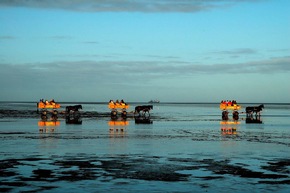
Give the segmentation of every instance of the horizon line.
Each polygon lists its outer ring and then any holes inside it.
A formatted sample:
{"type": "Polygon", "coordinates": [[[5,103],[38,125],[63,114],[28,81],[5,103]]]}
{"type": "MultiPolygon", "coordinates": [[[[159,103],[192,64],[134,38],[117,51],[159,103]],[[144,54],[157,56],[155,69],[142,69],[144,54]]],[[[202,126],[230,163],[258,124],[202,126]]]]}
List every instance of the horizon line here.
{"type": "MultiPolygon", "coordinates": [[[[176,102],[168,101],[166,102],[152,103],[141,101],[130,101],[125,103],[132,104],[138,104],[142,103],[151,104],[220,104],[220,102],[176,102]]],[[[109,102],[100,101],[96,102],[88,101],[60,101],[56,103],[71,104],[106,104],[109,102]]],[[[237,104],[277,104],[290,105],[290,102],[240,102],[237,104]]],[[[38,103],[38,101],[0,101],[0,103],[38,103]]]]}

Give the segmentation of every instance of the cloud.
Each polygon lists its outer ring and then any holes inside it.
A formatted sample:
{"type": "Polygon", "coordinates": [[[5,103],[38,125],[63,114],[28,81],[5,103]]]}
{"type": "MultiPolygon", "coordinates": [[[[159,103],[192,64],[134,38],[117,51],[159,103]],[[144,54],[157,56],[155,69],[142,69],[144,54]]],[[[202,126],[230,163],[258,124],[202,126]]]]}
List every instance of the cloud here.
{"type": "Polygon", "coordinates": [[[18,65],[0,63],[1,68],[0,75],[0,87],[2,91],[0,94],[0,100],[20,100],[25,98],[29,100],[40,97],[47,96],[45,97],[64,98],[67,100],[74,100],[78,98],[88,97],[88,100],[93,100],[89,97],[96,96],[103,97],[105,101],[107,97],[114,96],[124,96],[137,91],[139,93],[158,92],[162,89],[168,90],[164,93],[170,92],[174,89],[187,86],[198,77],[208,78],[209,81],[213,75],[221,75],[225,77],[228,75],[240,75],[258,78],[264,75],[288,75],[290,71],[290,56],[287,57],[273,58],[266,60],[256,61],[237,64],[195,64],[182,61],[80,61],[68,61],[44,63],[16,64],[18,65]]]}
{"type": "Polygon", "coordinates": [[[21,84],[25,84],[31,80],[39,80],[39,82],[33,82],[33,84],[40,84],[40,82],[47,84],[61,82],[63,83],[68,82],[78,85],[80,83],[92,84],[101,83],[111,83],[122,82],[132,84],[138,84],[145,79],[149,81],[156,79],[163,79],[169,76],[174,77],[192,76],[198,74],[236,74],[251,74],[255,73],[260,74],[290,73],[290,56],[288,57],[272,58],[267,60],[255,61],[236,64],[196,64],[180,61],[107,61],[68,61],[45,63],[22,64],[22,65],[1,64],[0,78],[1,82],[13,81],[21,84]]]}
{"type": "Polygon", "coordinates": [[[216,54],[232,55],[244,55],[253,54],[257,54],[257,51],[253,49],[247,48],[241,48],[237,49],[229,50],[220,51],[210,52],[216,54]]]}
{"type": "Polygon", "coordinates": [[[86,41],[82,43],[86,44],[99,44],[99,42],[95,41],[86,41]]]}
{"type": "Polygon", "coordinates": [[[289,54],[290,50],[290,49],[270,49],[272,50],[267,50],[267,51],[272,53],[273,52],[283,52],[281,53],[285,52],[288,52],[289,54]]]}
{"type": "Polygon", "coordinates": [[[58,40],[63,40],[72,39],[72,37],[70,36],[62,35],[59,35],[55,36],[51,36],[47,38],[58,40]]]}
{"type": "Polygon", "coordinates": [[[0,36],[0,40],[11,40],[16,39],[16,37],[7,35],[8,36],[0,36]]]}
{"type": "Polygon", "coordinates": [[[27,7],[49,9],[61,9],[73,11],[92,12],[191,12],[191,13],[195,12],[206,11],[214,9],[221,8],[238,3],[245,2],[257,2],[262,0],[222,0],[224,1],[216,0],[156,0],[122,0],[120,3],[120,0],[60,0],[38,1],[40,0],[0,0],[0,6],[19,7],[27,7]]]}

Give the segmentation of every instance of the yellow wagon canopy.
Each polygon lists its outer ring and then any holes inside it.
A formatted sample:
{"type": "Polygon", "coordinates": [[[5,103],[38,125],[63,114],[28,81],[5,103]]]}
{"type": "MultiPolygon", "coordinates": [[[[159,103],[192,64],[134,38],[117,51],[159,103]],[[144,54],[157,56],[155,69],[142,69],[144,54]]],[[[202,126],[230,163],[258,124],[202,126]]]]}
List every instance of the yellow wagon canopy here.
{"type": "Polygon", "coordinates": [[[235,100],[230,101],[232,100],[224,100],[222,101],[221,101],[220,105],[220,109],[223,110],[238,110],[242,107],[241,106],[240,104],[239,106],[235,100]]]}
{"type": "Polygon", "coordinates": [[[56,103],[53,98],[51,101],[50,99],[50,101],[41,99],[38,104],[38,108],[42,109],[51,108],[55,109],[60,108],[60,104],[56,103]]]}
{"type": "Polygon", "coordinates": [[[111,109],[127,109],[129,108],[129,104],[125,103],[123,99],[119,102],[117,99],[115,103],[113,100],[111,100],[109,101],[108,108],[111,109]]]}

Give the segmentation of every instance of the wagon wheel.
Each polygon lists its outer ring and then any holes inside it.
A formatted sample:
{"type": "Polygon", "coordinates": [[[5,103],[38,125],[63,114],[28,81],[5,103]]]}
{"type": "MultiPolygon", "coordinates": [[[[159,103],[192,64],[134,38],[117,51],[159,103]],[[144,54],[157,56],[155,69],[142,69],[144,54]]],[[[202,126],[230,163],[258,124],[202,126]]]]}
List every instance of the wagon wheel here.
{"type": "Polygon", "coordinates": [[[47,111],[46,110],[42,110],[41,112],[41,116],[47,116],[47,111]]]}
{"type": "Polygon", "coordinates": [[[234,120],[238,120],[239,118],[239,112],[238,111],[234,111],[233,114],[233,118],[234,120]]]}
{"type": "Polygon", "coordinates": [[[56,116],[58,113],[58,111],[54,109],[52,112],[53,113],[51,114],[56,116]]]}
{"type": "Polygon", "coordinates": [[[222,120],[228,120],[228,112],[227,111],[223,111],[222,114],[222,120]]]}
{"type": "Polygon", "coordinates": [[[126,110],[123,110],[121,116],[124,118],[128,117],[127,116],[127,114],[126,110]]]}
{"type": "Polygon", "coordinates": [[[47,110],[45,109],[46,110],[42,110],[40,114],[41,116],[42,117],[46,117],[47,115],[47,110]]]}
{"type": "Polygon", "coordinates": [[[42,110],[41,113],[41,118],[42,120],[46,120],[47,118],[47,110],[45,109],[46,110],[42,110]]]}
{"type": "Polygon", "coordinates": [[[117,111],[116,110],[112,110],[111,113],[111,117],[117,117],[117,111]]]}
{"type": "Polygon", "coordinates": [[[59,117],[57,117],[58,113],[58,111],[54,109],[52,112],[51,118],[54,120],[55,120],[59,117]]]}

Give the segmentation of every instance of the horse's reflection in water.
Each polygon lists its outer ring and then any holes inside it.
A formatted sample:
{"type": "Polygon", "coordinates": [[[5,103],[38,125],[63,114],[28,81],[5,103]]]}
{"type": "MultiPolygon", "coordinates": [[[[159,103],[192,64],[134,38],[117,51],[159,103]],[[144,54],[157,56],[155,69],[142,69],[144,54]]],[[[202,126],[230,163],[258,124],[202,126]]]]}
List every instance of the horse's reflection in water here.
{"type": "Polygon", "coordinates": [[[153,124],[153,121],[149,118],[151,117],[135,117],[135,124],[153,124]]]}
{"type": "Polygon", "coordinates": [[[80,124],[78,125],[82,124],[82,121],[81,116],[73,116],[67,115],[66,118],[66,124],[80,124]]]}
{"type": "Polygon", "coordinates": [[[249,116],[251,117],[247,117],[245,121],[247,125],[248,124],[261,124],[264,122],[262,121],[260,116],[249,116]]]}

